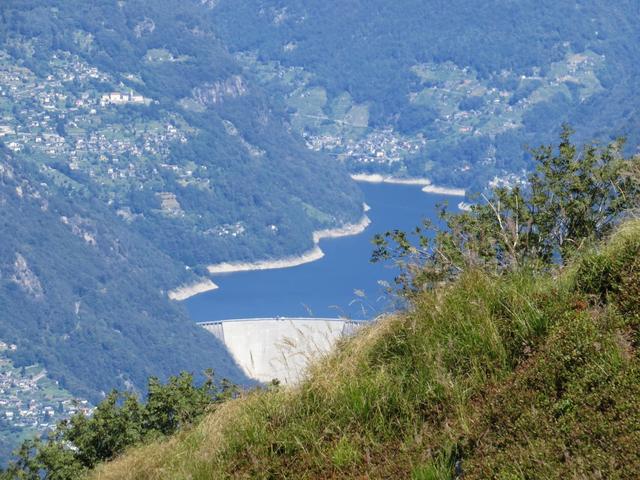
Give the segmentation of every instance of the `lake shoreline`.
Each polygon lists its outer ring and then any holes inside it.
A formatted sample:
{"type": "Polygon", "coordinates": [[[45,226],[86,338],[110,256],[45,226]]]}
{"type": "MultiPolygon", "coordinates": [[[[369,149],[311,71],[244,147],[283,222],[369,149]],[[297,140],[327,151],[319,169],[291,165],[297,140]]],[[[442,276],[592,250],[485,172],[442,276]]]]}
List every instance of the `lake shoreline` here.
{"type": "Polygon", "coordinates": [[[436,186],[437,185],[430,185],[422,188],[422,192],[429,194],[436,194],[440,195],[449,196],[466,197],[466,190],[457,188],[436,186]]]}
{"type": "MultiPolygon", "coordinates": [[[[214,275],[254,271],[290,268],[313,262],[324,258],[324,253],[318,244],[323,240],[339,238],[362,234],[372,222],[366,214],[370,209],[369,205],[363,204],[364,215],[358,223],[345,225],[337,228],[314,231],[312,235],[314,247],[300,255],[292,255],[278,259],[253,262],[225,262],[207,266],[209,274],[214,275]]],[[[170,300],[182,302],[200,294],[219,289],[219,286],[210,279],[203,280],[189,285],[184,285],[169,291],[168,296],[170,300]]]]}
{"type": "Polygon", "coordinates": [[[391,176],[385,176],[381,174],[351,174],[350,176],[353,181],[360,183],[371,183],[378,184],[382,183],[389,184],[414,186],[427,186],[432,184],[431,180],[424,178],[399,178],[391,176]]]}
{"type": "MultiPolygon", "coordinates": [[[[203,322],[242,318],[268,318],[285,317],[289,318],[316,317],[328,318],[337,316],[354,319],[369,320],[398,305],[388,291],[400,271],[394,263],[371,263],[371,253],[374,247],[371,241],[373,234],[392,230],[411,231],[426,218],[436,221],[440,210],[439,205],[449,200],[453,205],[462,199],[451,202],[454,197],[422,193],[421,187],[383,184],[363,183],[360,187],[364,195],[363,200],[373,208],[368,212],[361,211],[351,223],[357,225],[366,213],[372,222],[362,234],[332,240],[324,238],[358,233],[365,225],[355,228],[318,229],[313,239],[320,242],[317,250],[311,242],[295,256],[291,256],[276,265],[249,261],[242,272],[213,274],[209,277],[220,286],[220,290],[199,295],[186,301],[185,305],[194,321],[203,322]],[[254,271],[258,267],[269,270],[254,271]]],[[[270,258],[258,257],[257,260],[270,261],[283,260],[280,255],[273,254],[270,258]]],[[[216,270],[238,270],[237,262],[233,267],[216,270]]]]}
{"type": "Polygon", "coordinates": [[[208,272],[213,275],[252,271],[282,269],[295,267],[322,259],[325,255],[319,244],[324,239],[340,238],[362,234],[371,224],[369,217],[365,214],[358,223],[346,225],[332,229],[327,229],[313,232],[314,247],[301,255],[293,255],[277,259],[252,262],[225,262],[213,265],[207,267],[208,272]]]}
{"type": "Polygon", "coordinates": [[[460,196],[464,197],[467,194],[465,189],[434,185],[429,179],[423,178],[399,178],[391,176],[384,176],[380,174],[352,174],[351,177],[355,182],[363,183],[407,185],[408,186],[421,186],[423,192],[430,194],[435,194],[449,196],[460,196]]]}
{"type": "Polygon", "coordinates": [[[204,279],[203,280],[189,285],[184,285],[176,288],[168,292],[169,299],[175,301],[183,301],[199,294],[215,290],[219,288],[211,279],[204,279]]]}
{"type": "MultiPolygon", "coordinates": [[[[358,235],[364,232],[372,222],[366,214],[371,208],[365,203],[363,207],[363,215],[359,222],[344,225],[339,227],[314,231],[312,235],[314,246],[302,254],[251,262],[223,262],[207,266],[208,273],[213,276],[245,272],[284,269],[296,267],[321,260],[326,255],[320,246],[320,242],[325,239],[333,239],[358,235]]],[[[466,192],[462,189],[443,187],[434,185],[427,178],[416,178],[404,179],[379,175],[354,174],[350,177],[357,182],[376,184],[389,184],[419,187],[426,193],[447,196],[464,196],[466,192]]],[[[178,301],[183,301],[203,293],[218,289],[216,284],[207,279],[195,284],[180,287],[169,292],[169,298],[178,301]]]]}

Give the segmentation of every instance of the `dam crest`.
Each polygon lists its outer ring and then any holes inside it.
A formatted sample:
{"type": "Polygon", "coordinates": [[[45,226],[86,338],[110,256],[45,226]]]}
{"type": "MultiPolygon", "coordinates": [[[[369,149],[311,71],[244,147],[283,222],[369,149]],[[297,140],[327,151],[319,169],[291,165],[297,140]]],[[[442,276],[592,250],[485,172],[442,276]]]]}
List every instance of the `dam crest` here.
{"type": "Polygon", "coordinates": [[[339,339],[352,334],[369,321],[358,321],[336,318],[298,318],[277,317],[269,318],[234,319],[205,322],[200,322],[199,325],[218,338],[227,348],[237,363],[249,377],[265,383],[276,379],[285,384],[295,384],[301,379],[309,362],[329,352],[339,339]]]}

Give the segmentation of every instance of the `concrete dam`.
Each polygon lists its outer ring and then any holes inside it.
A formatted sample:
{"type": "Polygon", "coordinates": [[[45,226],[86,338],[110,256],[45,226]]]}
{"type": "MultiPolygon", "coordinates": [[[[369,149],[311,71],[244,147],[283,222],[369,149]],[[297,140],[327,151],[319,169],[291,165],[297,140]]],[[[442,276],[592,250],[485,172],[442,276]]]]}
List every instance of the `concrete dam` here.
{"type": "Polygon", "coordinates": [[[270,318],[238,319],[198,323],[204,328],[222,341],[238,364],[248,376],[262,382],[269,382],[275,378],[285,384],[294,384],[300,379],[310,361],[328,352],[342,336],[353,334],[359,327],[368,322],[328,318],[290,318],[278,317],[270,318]]]}

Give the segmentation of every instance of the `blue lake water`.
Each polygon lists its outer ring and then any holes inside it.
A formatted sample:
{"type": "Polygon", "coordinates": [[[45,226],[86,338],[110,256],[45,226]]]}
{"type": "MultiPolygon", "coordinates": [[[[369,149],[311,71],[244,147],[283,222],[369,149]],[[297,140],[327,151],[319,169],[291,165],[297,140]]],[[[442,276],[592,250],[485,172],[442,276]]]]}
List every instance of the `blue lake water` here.
{"type": "Polygon", "coordinates": [[[410,230],[420,223],[423,218],[436,219],[437,204],[448,202],[453,209],[459,200],[453,197],[422,193],[421,187],[384,184],[361,184],[365,199],[371,210],[368,214],[372,222],[366,231],[360,235],[320,241],[320,246],[326,255],[321,260],[292,268],[225,274],[213,276],[213,280],[221,288],[191,298],[184,302],[195,322],[240,318],[269,317],[346,317],[354,319],[368,319],[393,308],[393,302],[381,282],[392,284],[397,271],[391,265],[371,264],[370,258],[373,247],[371,240],[375,234],[394,229],[410,230]]]}

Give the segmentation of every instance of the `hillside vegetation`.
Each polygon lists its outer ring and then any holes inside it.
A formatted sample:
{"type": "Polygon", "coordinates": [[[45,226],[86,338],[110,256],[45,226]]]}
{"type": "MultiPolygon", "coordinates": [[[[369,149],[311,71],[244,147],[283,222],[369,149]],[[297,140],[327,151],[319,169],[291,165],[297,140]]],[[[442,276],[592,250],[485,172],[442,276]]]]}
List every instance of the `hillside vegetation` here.
{"type": "Polygon", "coordinates": [[[499,0],[472,2],[461,0],[405,0],[390,2],[383,0],[322,1],[292,0],[220,0],[215,10],[216,27],[233,52],[255,52],[251,65],[275,96],[287,91],[287,104],[296,114],[291,123],[336,153],[355,151],[358,155],[344,155],[352,170],[427,177],[438,183],[483,189],[489,179],[528,168],[530,158],[522,153],[522,144],[534,145],[551,141],[560,122],[567,121],[578,125],[582,140],[598,137],[604,142],[611,135],[626,133],[634,149],[639,138],[631,125],[637,124],[637,96],[633,95],[639,55],[638,2],[627,0],[544,0],[528,3],[499,0]],[[376,129],[387,142],[394,137],[409,144],[421,132],[428,143],[418,154],[391,150],[370,131],[376,129]],[[369,130],[345,129],[341,122],[353,122],[355,112],[366,109],[369,130]],[[386,152],[383,158],[361,154],[356,145],[361,144],[386,152]],[[356,143],[342,150],[325,136],[351,139],[356,143]],[[394,135],[383,132],[393,126],[394,135]]]}
{"type": "Polygon", "coordinates": [[[412,305],[406,312],[383,318],[354,337],[343,341],[332,355],[315,364],[302,384],[292,389],[275,386],[220,405],[194,427],[165,440],[140,447],[93,472],[93,479],[328,478],[402,478],[425,479],[476,478],[635,478],[640,470],[640,409],[640,366],[638,352],[640,308],[640,222],[631,217],[637,205],[637,160],[622,160],[617,146],[576,148],[570,141],[566,128],[558,149],[545,147],[535,151],[538,167],[526,189],[496,189],[493,196],[467,213],[443,216],[449,228],[432,239],[422,235],[416,247],[402,231],[377,237],[374,258],[401,260],[406,272],[397,281],[412,305]]]}
{"type": "MultiPolygon", "coordinates": [[[[147,377],[157,376],[164,380],[183,369],[195,373],[213,367],[219,375],[245,385],[248,381],[218,340],[194,324],[185,308],[169,300],[168,291],[205,280],[207,265],[224,261],[246,261],[299,254],[313,247],[312,231],[359,220],[362,214],[362,195],[339,164],[306,149],[302,141],[289,133],[278,110],[232,58],[212,30],[210,2],[191,1],[51,1],[31,0],[0,3],[0,341],[16,347],[0,352],[0,362],[10,361],[18,368],[45,368],[48,378],[81,399],[97,404],[113,388],[144,393],[147,377]],[[128,99],[113,104],[112,97],[128,99]]],[[[20,421],[0,421],[0,464],[16,445],[5,442],[8,431],[21,432],[20,421]]],[[[23,406],[5,391],[6,409],[17,417],[23,406]]],[[[44,432],[50,425],[42,418],[34,429],[44,432]]]]}
{"type": "MultiPolygon", "coordinates": [[[[519,185],[534,160],[521,146],[548,142],[562,120],[579,124],[578,139],[610,140],[613,134],[628,134],[627,154],[638,151],[638,97],[635,93],[640,62],[640,4],[635,0],[542,0],[538,2],[439,0],[303,0],[5,0],[0,3],[0,362],[21,377],[0,376],[0,400],[8,413],[0,420],[0,465],[19,437],[44,430],[77,411],[70,403],[60,406],[54,396],[35,403],[35,390],[53,384],[80,401],[98,404],[113,387],[145,397],[148,376],[165,380],[180,371],[199,372],[212,366],[218,375],[244,385],[249,383],[220,342],[191,322],[185,308],[167,298],[170,290],[207,280],[211,263],[264,261],[300,254],[313,247],[313,232],[359,221],[364,197],[349,175],[358,173],[427,178],[434,183],[482,193],[489,184],[519,185]],[[19,412],[28,408],[35,417],[24,423],[19,412]],[[34,379],[36,371],[46,374],[39,387],[34,379]]],[[[497,255],[489,270],[495,275],[531,261],[526,245],[550,252],[535,230],[524,231],[535,211],[526,214],[519,233],[483,251],[480,260],[497,255]]],[[[403,286],[403,294],[421,290],[424,282],[447,281],[458,274],[455,263],[442,263],[403,286]]],[[[603,169],[581,201],[597,200],[597,192],[610,193],[617,171],[603,169]]],[[[550,255],[572,256],[572,242],[550,255]]],[[[386,258],[384,240],[379,238],[380,259],[386,258]]],[[[505,201],[520,201],[525,197],[505,194],[505,201]]],[[[491,219],[491,208],[477,213],[491,219]]],[[[605,227],[593,239],[608,235],[605,227]]]]}

